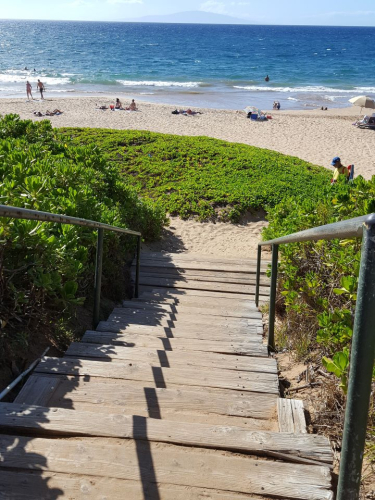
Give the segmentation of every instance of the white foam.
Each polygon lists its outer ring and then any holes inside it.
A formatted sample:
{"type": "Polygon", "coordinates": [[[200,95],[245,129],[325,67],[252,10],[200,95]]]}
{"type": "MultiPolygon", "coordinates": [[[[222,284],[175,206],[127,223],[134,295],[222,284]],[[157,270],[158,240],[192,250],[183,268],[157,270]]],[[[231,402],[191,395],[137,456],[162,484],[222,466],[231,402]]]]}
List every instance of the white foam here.
{"type": "Polygon", "coordinates": [[[125,86],[143,86],[166,87],[176,87],[191,88],[198,87],[202,82],[184,82],[162,81],[135,81],[121,80],[117,80],[117,82],[125,86]]]}
{"type": "Polygon", "coordinates": [[[293,87],[277,87],[255,86],[233,86],[233,88],[253,91],[274,92],[281,92],[285,93],[296,92],[307,92],[328,93],[326,92],[339,93],[351,94],[358,93],[375,93],[375,87],[356,87],[353,89],[337,89],[328,87],[320,86],[293,87]]]}
{"type": "Polygon", "coordinates": [[[40,77],[34,76],[30,76],[22,74],[7,74],[8,72],[0,74],[0,82],[5,83],[24,83],[28,80],[33,84],[38,78],[46,85],[62,85],[67,84],[70,82],[69,78],[50,77],[38,76],[40,77]]]}

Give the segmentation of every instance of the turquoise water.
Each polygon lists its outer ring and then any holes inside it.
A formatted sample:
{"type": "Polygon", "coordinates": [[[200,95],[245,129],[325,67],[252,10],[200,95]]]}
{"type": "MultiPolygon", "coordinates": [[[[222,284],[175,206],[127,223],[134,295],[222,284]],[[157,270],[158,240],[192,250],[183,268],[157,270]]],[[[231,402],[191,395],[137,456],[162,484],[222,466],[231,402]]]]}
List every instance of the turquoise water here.
{"type": "Polygon", "coordinates": [[[34,87],[38,77],[45,83],[48,96],[71,95],[127,94],[150,101],[165,102],[176,104],[238,109],[250,104],[269,108],[274,100],[279,100],[283,108],[309,109],[319,106],[346,106],[350,97],[364,94],[375,97],[375,28],[235,25],[193,25],[177,24],[20,21],[0,20],[0,97],[25,96],[25,83],[28,78],[34,87]],[[268,73],[270,82],[263,80],[268,73]]]}

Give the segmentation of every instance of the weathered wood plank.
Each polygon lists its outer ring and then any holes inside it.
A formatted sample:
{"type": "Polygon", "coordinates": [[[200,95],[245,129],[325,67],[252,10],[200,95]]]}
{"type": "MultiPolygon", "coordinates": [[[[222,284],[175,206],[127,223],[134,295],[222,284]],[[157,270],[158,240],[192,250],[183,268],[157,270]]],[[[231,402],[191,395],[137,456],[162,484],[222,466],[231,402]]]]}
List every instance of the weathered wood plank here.
{"type": "MultiPolygon", "coordinates": [[[[162,269],[158,272],[149,272],[145,269],[140,272],[140,279],[143,283],[149,279],[147,278],[158,279],[167,279],[172,280],[177,283],[181,282],[196,281],[202,281],[206,282],[227,284],[252,285],[256,285],[256,278],[254,274],[246,276],[236,276],[235,273],[216,273],[216,275],[210,275],[188,274],[168,273],[164,273],[162,269]],[[231,278],[230,274],[235,274],[231,278]]],[[[269,282],[266,277],[260,280],[260,287],[269,286],[269,282]]],[[[135,278],[135,272],[133,272],[131,277],[135,278]]]]}
{"type": "Polygon", "coordinates": [[[328,439],[317,435],[264,432],[247,430],[240,427],[224,427],[185,423],[181,426],[177,426],[165,420],[145,418],[129,415],[110,414],[106,415],[92,412],[83,412],[58,408],[51,409],[43,406],[23,405],[12,403],[0,403],[0,428],[14,432],[21,430],[38,432],[38,435],[57,435],[104,437],[113,437],[142,440],[198,447],[219,449],[242,452],[264,456],[272,456],[272,453],[282,453],[286,460],[299,461],[309,460],[332,464],[333,456],[328,439]]]}
{"type": "MultiPolygon", "coordinates": [[[[116,319],[116,315],[120,318],[143,318],[151,320],[159,320],[164,319],[168,321],[176,321],[189,323],[210,324],[215,323],[216,325],[225,324],[237,326],[238,325],[258,325],[262,323],[262,316],[260,312],[256,311],[250,311],[237,316],[215,315],[210,315],[205,309],[199,308],[184,308],[182,304],[176,307],[176,312],[167,311],[156,307],[147,309],[139,308],[114,308],[109,318],[116,319]]],[[[110,321],[113,319],[107,319],[110,321]]]]}
{"type": "Polygon", "coordinates": [[[277,405],[278,413],[279,426],[280,432],[298,433],[299,434],[307,433],[306,422],[304,413],[303,400],[288,399],[284,399],[280,398],[277,405]]]}
{"type": "MultiPolygon", "coordinates": [[[[141,265],[140,271],[145,274],[156,274],[160,276],[166,276],[194,277],[221,278],[225,277],[229,279],[237,278],[242,279],[249,279],[255,282],[256,276],[256,268],[250,272],[244,272],[242,268],[240,271],[234,272],[220,270],[192,269],[188,269],[180,267],[159,267],[152,263],[147,263],[143,262],[141,265]]],[[[266,267],[264,267],[260,277],[260,283],[263,285],[269,286],[270,280],[265,276],[266,267]]],[[[132,270],[133,272],[137,266],[133,265],[132,270]]]]}
{"type": "Polygon", "coordinates": [[[142,335],[150,337],[166,337],[171,339],[180,340],[197,339],[195,340],[218,342],[237,342],[258,345],[260,344],[260,336],[263,332],[263,326],[250,326],[239,328],[210,325],[203,325],[198,327],[197,325],[179,325],[176,329],[173,325],[167,326],[157,326],[112,321],[108,322],[100,322],[97,327],[97,332],[105,332],[120,333],[124,335],[129,339],[136,335],[142,335]]]}
{"type": "MultiPolygon", "coordinates": [[[[146,260],[146,259],[155,260],[167,261],[171,262],[180,261],[187,262],[191,261],[206,262],[220,262],[225,264],[230,263],[238,264],[241,263],[246,264],[250,263],[257,264],[257,258],[234,258],[234,259],[195,254],[183,253],[157,252],[141,252],[141,259],[146,260]]],[[[263,264],[270,263],[270,260],[263,254],[262,262],[263,264]]]]}
{"type": "Polygon", "coordinates": [[[141,302],[136,299],[129,301],[123,301],[122,308],[117,308],[112,312],[117,313],[123,308],[124,309],[134,310],[134,309],[147,311],[164,312],[171,314],[181,314],[185,315],[189,314],[193,315],[202,314],[208,316],[231,317],[243,318],[252,319],[250,318],[259,319],[262,317],[260,312],[255,309],[255,307],[251,309],[245,308],[230,308],[230,306],[222,307],[218,306],[214,307],[210,305],[195,306],[191,305],[187,306],[184,304],[154,304],[146,302],[141,302]]]}
{"type": "MultiPolygon", "coordinates": [[[[189,289],[193,290],[214,291],[220,292],[224,289],[226,293],[229,292],[240,294],[255,294],[255,286],[253,285],[238,284],[226,283],[224,287],[222,283],[216,283],[208,281],[182,280],[178,281],[168,278],[155,278],[151,277],[143,278],[140,276],[139,284],[156,287],[169,288],[189,289]]],[[[259,291],[260,295],[267,296],[269,295],[269,287],[260,286],[259,291]]]]}
{"type": "Polygon", "coordinates": [[[217,452],[213,450],[190,448],[166,444],[131,440],[111,440],[99,438],[79,438],[61,439],[29,438],[22,436],[2,436],[0,439],[1,469],[13,468],[33,470],[47,470],[52,472],[73,474],[84,470],[86,475],[134,480],[141,480],[143,484],[172,484],[241,492],[250,494],[271,495],[283,498],[305,500],[333,500],[333,494],[329,489],[331,485],[331,475],[328,467],[311,465],[293,464],[253,459],[245,455],[217,452]],[[48,462],[40,457],[48,457],[48,462]]]}
{"type": "Polygon", "coordinates": [[[65,356],[97,358],[108,358],[112,361],[119,360],[124,360],[151,361],[165,367],[170,366],[178,366],[182,364],[187,367],[191,366],[213,368],[217,368],[240,371],[252,371],[278,374],[276,360],[272,358],[265,358],[247,357],[209,353],[179,351],[179,352],[142,348],[108,345],[101,345],[73,342],[66,351],[65,356]]]}
{"type": "MultiPolygon", "coordinates": [[[[254,424],[263,420],[271,422],[269,429],[277,427],[272,422],[276,416],[277,395],[271,394],[241,392],[227,389],[207,388],[203,391],[198,387],[180,386],[172,386],[165,388],[156,388],[139,381],[98,378],[94,377],[88,378],[73,376],[42,374],[34,374],[28,380],[26,384],[32,383],[32,379],[45,378],[56,381],[57,387],[47,402],[48,406],[79,409],[91,411],[119,413],[138,414],[155,418],[163,418],[176,420],[180,422],[189,421],[192,415],[192,422],[208,422],[219,425],[240,425],[242,420],[247,428],[257,428],[254,424]],[[214,418],[223,416],[234,417],[225,420],[214,418]],[[199,418],[203,415],[207,415],[205,419],[199,418]]],[[[35,394],[25,392],[18,396],[17,403],[34,404],[35,394]]]]}
{"type": "Polygon", "coordinates": [[[271,393],[278,394],[278,380],[274,374],[251,372],[242,372],[238,373],[230,370],[210,369],[201,368],[199,372],[193,368],[163,368],[155,366],[151,363],[139,362],[118,362],[114,364],[75,358],[50,358],[46,357],[39,363],[34,373],[56,373],[68,375],[90,376],[119,379],[143,381],[161,387],[169,386],[169,384],[224,388],[242,391],[271,393]]]}
{"type": "Polygon", "coordinates": [[[47,406],[50,398],[53,393],[56,389],[58,385],[59,380],[46,377],[29,377],[29,378],[15,399],[16,403],[23,400],[26,396],[34,403],[32,404],[43,406],[47,406]]]}
{"type": "Polygon", "coordinates": [[[178,290],[172,290],[168,291],[161,289],[156,289],[149,291],[143,291],[140,295],[140,299],[151,299],[155,301],[160,300],[164,300],[175,301],[175,303],[187,306],[188,304],[192,303],[200,305],[202,303],[213,305],[213,306],[228,305],[235,307],[240,307],[244,305],[251,308],[252,307],[258,310],[255,305],[253,300],[248,297],[239,296],[236,294],[224,294],[224,295],[214,292],[210,292],[196,291],[198,294],[192,293],[195,291],[188,291],[186,290],[178,292],[178,290]]]}
{"type": "Polygon", "coordinates": [[[195,500],[199,499],[216,500],[260,500],[260,498],[245,494],[208,489],[164,484],[158,484],[157,489],[148,488],[139,481],[126,480],[109,477],[95,477],[78,474],[66,474],[51,472],[33,472],[0,470],[0,497],[4,500],[58,500],[139,500],[143,498],[150,500],[195,500]]]}
{"type": "MultiPolygon", "coordinates": [[[[140,285],[140,293],[152,293],[156,297],[158,296],[175,297],[179,298],[187,296],[204,297],[227,298],[237,300],[245,299],[254,300],[255,295],[254,293],[246,294],[246,295],[234,293],[235,292],[220,291],[194,290],[173,288],[169,287],[156,287],[152,285],[140,285]]],[[[263,300],[267,300],[266,296],[263,300]]],[[[260,301],[262,300],[260,295],[260,301]]]]}
{"type": "Polygon", "coordinates": [[[224,354],[234,354],[246,356],[268,357],[267,347],[256,343],[247,341],[239,342],[235,341],[221,342],[216,342],[213,340],[198,340],[193,342],[187,338],[171,338],[166,336],[155,337],[146,335],[104,331],[86,331],[81,340],[83,342],[93,343],[107,345],[123,345],[131,347],[138,347],[162,349],[166,351],[179,350],[191,351],[208,352],[224,354]]]}

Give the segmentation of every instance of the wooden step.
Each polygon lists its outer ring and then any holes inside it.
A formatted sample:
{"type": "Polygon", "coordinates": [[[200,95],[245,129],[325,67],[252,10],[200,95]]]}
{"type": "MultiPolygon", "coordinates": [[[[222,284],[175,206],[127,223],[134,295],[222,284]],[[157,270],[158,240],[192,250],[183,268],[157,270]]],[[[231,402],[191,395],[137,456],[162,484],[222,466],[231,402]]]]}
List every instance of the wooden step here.
{"type": "Polygon", "coordinates": [[[328,439],[322,436],[315,435],[252,431],[237,427],[224,427],[185,423],[179,427],[168,421],[128,415],[115,415],[90,412],[84,412],[57,408],[51,409],[43,406],[23,405],[12,403],[0,403],[0,428],[11,432],[24,431],[33,431],[43,436],[54,435],[109,437],[133,439],[207,448],[244,452],[260,456],[282,456],[286,461],[309,463],[316,461],[332,464],[333,456],[328,439]]]}
{"type": "Polygon", "coordinates": [[[110,345],[99,345],[79,342],[73,342],[66,351],[65,356],[92,358],[99,358],[110,359],[111,361],[122,360],[126,360],[149,361],[165,367],[182,365],[188,367],[194,366],[198,367],[217,368],[240,371],[250,371],[272,373],[277,374],[277,367],[276,360],[272,358],[258,358],[243,356],[224,355],[211,353],[192,352],[178,351],[180,352],[141,348],[110,345]]]}
{"type": "MultiPolygon", "coordinates": [[[[142,481],[143,486],[158,488],[158,484],[172,484],[180,486],[193,486],[199,488],[207,488],[290,499],[309,500],[332,500],[330,467],[325,466],[284,463],[277,461],[255,459],[248,456],[219,451],[128,439],[81,438],[60,439],[32,438],[14,435],[2,435],[0,442],[0,451],[2,458],[0,469],[37,471],[46,470],[57,473],[72,474],[83,471],[90,476],[142,481]]],[[[142,428],[144,421],[138,420],[138,425],[142,428]]],[[[124,491],[124,498],[130,498],[124,491]]]]}
{"type": "Polygon", "coordinates": [[[17,397],[14,403],[38,405],[104,413],[132,414],[179,422],[208,423],[212,425],[232,425],[254,430],[271,430],[278,431],[276,408],[278,396],[274,394],[251,392],[241,392],[232,390],[206,387],[203,392],[200,387],[184,386],[172,386],[165,388],[156,388],[139,381],[73,376],[54,374],[34,374],[28,380],[17,397]]]}
{"type": "Polygon", "coordinates": [[[130,347],[139,347],[157,349],[162,349],[166,351],[184,350],[185,351],[195,351],[248,356],[268,357],[268,351],[266,345],[260,345],[256,342],[250,342],[249,339],[241,342],[237,341],[225,341],[205,340],[201,339],[194,341],[188,338],[172,338],[165,336],[156,337],[138,334],[131,335],[127,332],[93,331],[86,331],[80,342],[84,342],[108,345],[110,344],[117,345],[126,345],[130,347]]]}
{"type": "Polygon", "coordinates": [[[115,364],[108,362],[95,361],[68,357],[62,359],[45,357],[35,369],[35,373],[56,373],[68,375],[88,376],[141,381],[149,383],[158,387],[166,387],[170,385],[182,385],[223,388],[242,391],[278,394],[278,381],[276,376],[268,373],[246,372],[239,373],[228,370],[201,368],[198,372],[194,367],[180,368],[176,369],[153,366],[152,363],[119,361],[115,364]]]}

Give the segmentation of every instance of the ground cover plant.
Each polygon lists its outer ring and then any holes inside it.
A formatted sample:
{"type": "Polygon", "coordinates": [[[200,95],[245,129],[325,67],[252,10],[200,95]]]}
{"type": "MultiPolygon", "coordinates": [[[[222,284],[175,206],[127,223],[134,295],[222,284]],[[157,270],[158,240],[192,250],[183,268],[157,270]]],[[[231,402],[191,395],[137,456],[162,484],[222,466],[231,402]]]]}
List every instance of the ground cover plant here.
{"type": "Polygon", "coordinates": [[[185,218],[194,216],[201,220],[212,220],[237,221],[241,215],[248,210],[254,211],[267,205],[272,206],[289,197],[300,196],[315,199],[319,198],[329,185],[330,174],[326,169],[314,166],[298,158],[286,156],[276,152],[205,137],[188,137],[162,134],[143,131],[132,131],[97,129],[68,128],[62,131],[74,144],[83,145],[94,144],[98,146],[109,163],[117,168],[142,196],[160,202],[167,212],[185,218]]]}
{"type": "MultiPolygon", "coordinates": [[[[350,367],[350,351],[356,302],[360,261],[361,239],[352,239],[299,243],[280,245],[281,260],[279,269],[277,307],[279,318],[277,337],[279,350],[287,348],[299,359],[317,365],[321,365],[336,378],[336,383],[330,386],[330,392],[327,396],[327,401],[322,400],[321,418],[319,422],[334,441],[340,443],[348,378],[350,367]]],[[[330,188],[318,202],[312,202],[308,199],[290,199],[272,208],[268,211],[269,227],[264,230],[263,238],[267,240],[309,228],[368,214],[375,211],[375,176],[369,182],[359,177],[352,183],[346,183],[344,178],[330,188]]],[[[368,431],[369,444],[368,450],[371,460],[375,460],[374,403],[372,398],[368,431]]]]}
{"type": "MultiPolygon", "coordinates": [[[[1,204],[10,205],[84,218],[141,231],[145,239],[157,238],[165,221],[164,211],[153,204],[139,198],[134,188],[127,185],[116,169],[109,165],[95,146],[76,146],[62,139],[61,135],[55,132],[48,121],[34,123],[29,120],[21,120],[15,114],[0,118],[0,164],[1,204]]],[[[70,340],[67,326],[76,306],[81,305],[92,290],[96,241],[96,233],[91,228],[2,218],[0,224],[0,361],[8,365],[25,359],[34,342],[36,334],[42,330],[58,346],[64,347],[70,340]]],[[[127,259],[131,258],[136,238],[105,232],[103,286],[106,296],[116,300],[124,296],[123,270],[127,259]]]]}

